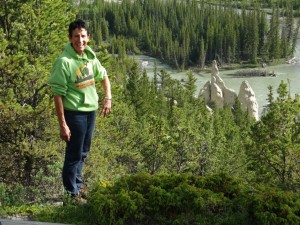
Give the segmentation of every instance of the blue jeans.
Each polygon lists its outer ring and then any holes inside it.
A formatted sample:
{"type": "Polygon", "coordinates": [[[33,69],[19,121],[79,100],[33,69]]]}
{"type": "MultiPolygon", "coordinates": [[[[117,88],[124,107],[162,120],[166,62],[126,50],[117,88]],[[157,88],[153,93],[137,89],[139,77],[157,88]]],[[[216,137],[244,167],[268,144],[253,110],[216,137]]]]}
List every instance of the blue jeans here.
{"type": "Polygon", "coordinates": [[[66,122],[70,130],[71,134],[70,141],[66,143],[65,159],[62,172],[63,184],[67,192],[73,195],[79,194],[78,193],[83,182],[82,177],[82,171],[84,163],[85,158],[86,158],[91,146],[92,137],[94,132],[95,124],[96,112],[82,112],[64,110],[66,122]]]}

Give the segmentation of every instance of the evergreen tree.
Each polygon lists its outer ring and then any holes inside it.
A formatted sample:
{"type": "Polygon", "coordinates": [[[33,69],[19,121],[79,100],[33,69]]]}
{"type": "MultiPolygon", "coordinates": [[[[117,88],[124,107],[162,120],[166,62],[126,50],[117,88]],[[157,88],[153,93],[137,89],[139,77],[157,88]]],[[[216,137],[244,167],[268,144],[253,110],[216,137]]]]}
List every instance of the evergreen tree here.
{"type": "MultiPolygon", "coordinates": [[[[297,160],[299,157],[299,134],[298,136],[299,127],[298,116],[300,112],[300,105],[298,96],[293,101],[288,94],[287,85],[282,81],[277,90],[278,94],[278,98],[275,100],[270,102],[266,114],[264,114],[259,122],[253,127],[252,136],[252,143],[247,152],[250,164],[250,169],[254,171],[256,181],[271,184],[286,189],[290,189],[294,190],[299,189],[299,166],[297,160]]],[[[269,100],[274,99],[270,95],[269,100]]]]}
{"type": "Polygon", "coordinates": [[[298,20],[298,21],[295,28],[293,35],[291,47],[291,52],[294,53],[296,48],[298,38],[299,34],[300,26],[300,20],[298,20]]]}
{"type": "Polygon", "coordinates": [[[279,25],[279,9],[274,7],[273,7],[272,11],[272,15],[270,24],[270,28],[268,36],[268,46],[269,58],[273,60],[278,60],[280,57],[281,52],[280,51],[280,44],[279,25]]]}
{"type": "Polygon", "coordinates": [[[248,135],[245,129],[243,132],[242,130],[246,126],[237,126],[235,119],[229,107],[226,107],[222,110],[216,110],[212,119],[213,125],[213,133],[211,150],[211,154],[209,158],[209,163],[210,173],[225,172],[233,175],[239,177],[247,177],[247,171],[245,153],[245,145],[247,142],[248,135]]]}
{"type": "Polygon", "coordinates": [[[1,182],[20,182],[27,185],[31,185],[36,181],[33,179],[40,170],[47,173],[47,167],[60,153],[57,145],[53,149],[53,144],[59,137],[51,128],[54,123],[50,102],[49,90],[47,87],[47,83],[50,71],[55,58],[60,53],[65,42],[67,42],[67,28],[70,21],[74,19],[71,7],[66,1],[53,1],[49,0],[39,1],[30,0],[26,1],[9,1],[2,1],[0,5],[0,29],[4,32],[0,39],[0,43],[2,55],[0,61],[0,80],[2,84],[0,91],[0,106],[1,110],[0,117],[2,131],[0,135],[1,142],[0,147],[1,151],[0,158],[3,170],[0,171],[1,182]]]}
{"type": "Polygon", "coordinates": [[[259,43],[258,23],[256,13],[257,15],[256,11],[255,14],[254,12],[250,18],[250,20],[249,33],[250,31],[249,36],[250,36],[252,40],[250,45],[249,46],[250,54],[249,59],[251,63],[256,64],[257,62],[258,49],[259,43]],[[251,33],[251,37],[250,35],[251,33]]]}
{"type": "Polygon", "coordinates": [[[259,40],[258,49],[258,53],[265,61],[268,57],[267,58],[268,54],[266,47],[265,48],[266,42],[266,36],[268,28],[267,17],[266,19],[266,14],[264,11],[260,11],[258,14],[259,18],[258,35],[259,40]]]}

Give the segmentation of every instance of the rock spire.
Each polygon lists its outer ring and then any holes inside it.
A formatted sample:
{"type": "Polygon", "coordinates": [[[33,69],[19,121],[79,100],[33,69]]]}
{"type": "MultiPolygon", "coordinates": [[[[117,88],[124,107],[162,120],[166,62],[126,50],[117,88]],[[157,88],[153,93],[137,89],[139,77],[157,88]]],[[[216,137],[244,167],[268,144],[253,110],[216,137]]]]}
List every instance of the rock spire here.
{"type": "Polygon", "coordinates": [[[224,82],[219,75],[219,70],[217,66],[217,62],[214,60],[212,64],[211,81],[208,81],[199,92],[199,96],[204,98],[207,105],[214,103],[217,108],[222,108],[226,105],[232,107],[234,106],[237,97],[240,102],[243,111],[247,111],[249,116],[257,120],[259,119],[258,114],[258,105],[255,96],[254,92],[247,81],[243,81],[240,87],[238,96],[235,91],[227,87],[224,82]]]}

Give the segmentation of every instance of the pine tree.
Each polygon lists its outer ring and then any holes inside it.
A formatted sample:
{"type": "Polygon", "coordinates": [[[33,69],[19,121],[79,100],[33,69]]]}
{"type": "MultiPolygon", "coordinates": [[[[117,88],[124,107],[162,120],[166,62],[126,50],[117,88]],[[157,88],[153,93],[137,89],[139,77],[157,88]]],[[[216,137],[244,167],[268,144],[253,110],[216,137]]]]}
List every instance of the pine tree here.
{"type": "Polygon", "coordinates": [[[280,51],[280,44],[279,25],[279,8],[275,9],[275,7],[273,7],[272,13],[272,17],[271,19],[269,32],[268,37],[268,46],[269,58],[273,60],[278,60],[280,57],[281,52],[280,51]]]}
{"type": "Polygon", "coordinates": [[[256,175],[256,181],[271,184],[286,189],[290,189],[294,190],[299,189],[299,167],[297,159],[299,158],[299,134],[298,136],[299,127],[298,116],[300,112],[300,105],[298,96],[294,100],[288,95],[287,84],[281,82],[277,90],[278,94],[278,98],[270,103],[266,112],[258,123],[253,127],[252,134],[252,143],[247,151],[250,169],[254,171],[256,175]]]}
{"type": "Polygon", "coordinates": [[[50,97],[47,83],[51,68],[55,58],[60,53],[64,43],[67,42],[67,27],[70,21],[74,19],[71,7],[67,2],[46,0],[44,1],[38,1],[30,0],[25,2],[21,1],[2,1],[0,5],[0,29],[3,33],[0,45],[2,53],[0,61],[0,81],[3,85],[0,89],[0,105],[1,111],[0,118],[2,130],[0,134],[1,143],[0,148],[1,150],[0,159],[3,163],[0,177],[2,182],[22,182],[23,184],[30,185],[34,182],[33,178],[39,169],[46,171],[51,154],[54,160],[55,155],[59,155],[58,149],[52,149],[52,143],[57,139],[51,128],[53,122],[51,106],[49,105],[50,97]],[[10,156],[9,160],[6,156],[10,156]]]}
{"type": "Polygon", "coordinates": [[[268,27],[267,22],[266,13],[263,12],[265,11],[261,11],[258,13],[259,19],[258,36],[259,40],[258,49],[258,55],[262,56],[263,60],[266,60],[267,52],[267,50],[265,46],[266,44],[266,35],[268,27]]]}

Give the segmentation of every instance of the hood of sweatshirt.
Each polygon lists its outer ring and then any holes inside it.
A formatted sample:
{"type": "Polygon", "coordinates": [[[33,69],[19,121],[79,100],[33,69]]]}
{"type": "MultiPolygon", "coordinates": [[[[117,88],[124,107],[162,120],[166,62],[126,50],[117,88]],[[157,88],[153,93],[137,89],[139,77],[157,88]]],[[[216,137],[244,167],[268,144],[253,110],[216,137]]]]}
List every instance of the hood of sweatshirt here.
{"type": "MultiPolygon", "coordinates": [[[[65,45],[64,48],[67,53],[70,54],[71,57],[75,59],[82,59],[82,57],[78,55],[72,46],[71,43],[69,43],[65,45]]],[[[84,51],[84,56],[83,56],[86,60],[91,61],[89,60],[93,60],[97,57],[96,56],[93,50],[87,45],[84,51]]]]}

